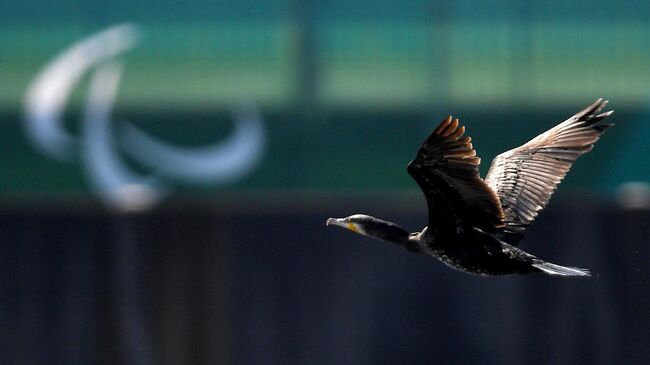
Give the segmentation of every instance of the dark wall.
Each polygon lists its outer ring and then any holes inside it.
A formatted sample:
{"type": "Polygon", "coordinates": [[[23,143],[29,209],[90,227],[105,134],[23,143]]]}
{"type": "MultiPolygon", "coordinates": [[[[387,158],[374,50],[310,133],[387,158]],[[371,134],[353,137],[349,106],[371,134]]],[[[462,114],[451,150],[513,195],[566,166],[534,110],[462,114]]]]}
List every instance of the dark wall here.
{"type": "Polygon", "coordinates": [[[649,263],[650,211],[633,211],[577,199],[556,202],[542,215],[521,247],[554,263],[591,268],[593,278],[558,279],[540,275],[483,278],[452,271],[437,261],[323,225],[326,217],[363,211],[398,222],[411,230],[419,229],[424,220],[422,208],[410,212],[395,202],[372,203],[337,201],[276,211],[259,209],[258,213],[242,213],[245,207],[170,203],[145,215],[113,216],[95,207],[77,208],[1,207],[0,212],[0,355],[4,364],[112,364],[116,363],[161,364],[206,363],[265,364],[488,363],[492,364],[553,363],[647,363],[650,359],[650,278],[649,263]]]}

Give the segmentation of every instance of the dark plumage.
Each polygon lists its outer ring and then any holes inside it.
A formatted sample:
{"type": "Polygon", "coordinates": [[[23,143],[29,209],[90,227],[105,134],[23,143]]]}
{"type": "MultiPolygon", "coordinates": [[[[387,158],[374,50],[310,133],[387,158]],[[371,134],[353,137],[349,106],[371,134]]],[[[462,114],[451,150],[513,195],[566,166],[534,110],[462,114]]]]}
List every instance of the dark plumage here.
{"type": "Polygon", "coordinates": [[[544,261],[516,247],[540,210],[544,208],[556,188],[578,157],[592,149],[594,144],[611,124],[600,123],[614,111],[602,112],[608,101],[598,100],[572,117],[521,146],[501,154],[495,158],[485,179],[479,176],[480,159],[473,148],[470,137],[464,136],[465,128],[459,125],[459,120],[447,117],[423,143],[407,170],[421,188],[426,198],[429,212],[428,225],[421,232],[409,233],[398,225],[365,215],[358,214],[343,218],[327,220],[327,224],[341,226],[357,233],[395,243],[411,251],[434,256],[451,267],[469,273],[483,275],[538,272],[563,276],[589,276],[588,270],[556,265],[544,261]]]}

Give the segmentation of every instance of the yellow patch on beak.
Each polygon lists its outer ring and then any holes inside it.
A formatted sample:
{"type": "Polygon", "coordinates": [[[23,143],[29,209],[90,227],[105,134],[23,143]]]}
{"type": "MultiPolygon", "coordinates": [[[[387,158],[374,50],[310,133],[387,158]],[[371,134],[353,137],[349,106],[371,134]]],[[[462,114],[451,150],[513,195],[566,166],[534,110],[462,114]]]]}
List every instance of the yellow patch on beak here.
{"type": "Polygon", "coordinates": [[[359,232],[357,227],[356,224],[352,223],[347,223],[347,228],[352,231],[357,233],[359,232]]]}

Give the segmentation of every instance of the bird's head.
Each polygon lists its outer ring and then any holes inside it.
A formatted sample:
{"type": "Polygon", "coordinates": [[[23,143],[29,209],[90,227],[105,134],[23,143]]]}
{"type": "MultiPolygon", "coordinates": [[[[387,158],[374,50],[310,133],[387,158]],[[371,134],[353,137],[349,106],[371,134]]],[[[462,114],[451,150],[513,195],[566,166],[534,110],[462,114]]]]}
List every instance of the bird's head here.
{"type": "Polygon", "coordinates": [[[378,219],[367,215],[359,214],[355,214],[344,218],[330,218],[326,221],[326,225],[338,226],[349,230],[356,233],[367,235],[366,227],[371,226],[373,221],[379,221],[378,219]]]}
{"type": "Polygon", "coordinates": [[[338,226],[359,234],[366,236],[396,243],[402,245],[408,240],[409,234],[406,230],[393,223],[382,220],[368,215],[360,214],[356,214],[343,218],[329,218],[326,223],[329,226],[338,226]]]}

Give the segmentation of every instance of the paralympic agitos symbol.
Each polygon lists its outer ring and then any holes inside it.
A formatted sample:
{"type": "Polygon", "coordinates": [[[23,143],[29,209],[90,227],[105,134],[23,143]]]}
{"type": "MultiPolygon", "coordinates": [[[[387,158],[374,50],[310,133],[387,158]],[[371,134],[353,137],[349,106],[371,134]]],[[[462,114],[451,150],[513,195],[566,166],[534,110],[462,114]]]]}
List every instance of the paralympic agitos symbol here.
{"type": "Polygon", "coordinates": [[[194,148],[174,146],[154,138],[127,121],[121,120],[114,134],[112,126],[111,114],[122,71],[121,63],[115,60],[120,54],[135,47],[138,41],[138,29],[132,25],[125,24],[115,26],[85,38],[64,51],[45,67],[29,86],[24,102],[25,130],[28,138],[37,150],[60,161],[77,161],[81,163],[90,183],[98,195],[111,207],[124,210],[144,209],[155,204],[171,190],[170,180],[174,179],[197,184],[227,184],[241,178],[251,171],[260,160],[265,144],[265,131],[261,117],[252,104],[235,113],[234,128],[231,136],[213,145],[194,148]],[[65,106],[74,87],[88,71],[92,72],[83,111],[80,136],[74,136],[64,129],[62,117],[65,106]],[[117,148],[152,173],[143,175],[131,170],[120,158],[117,148]]]}

